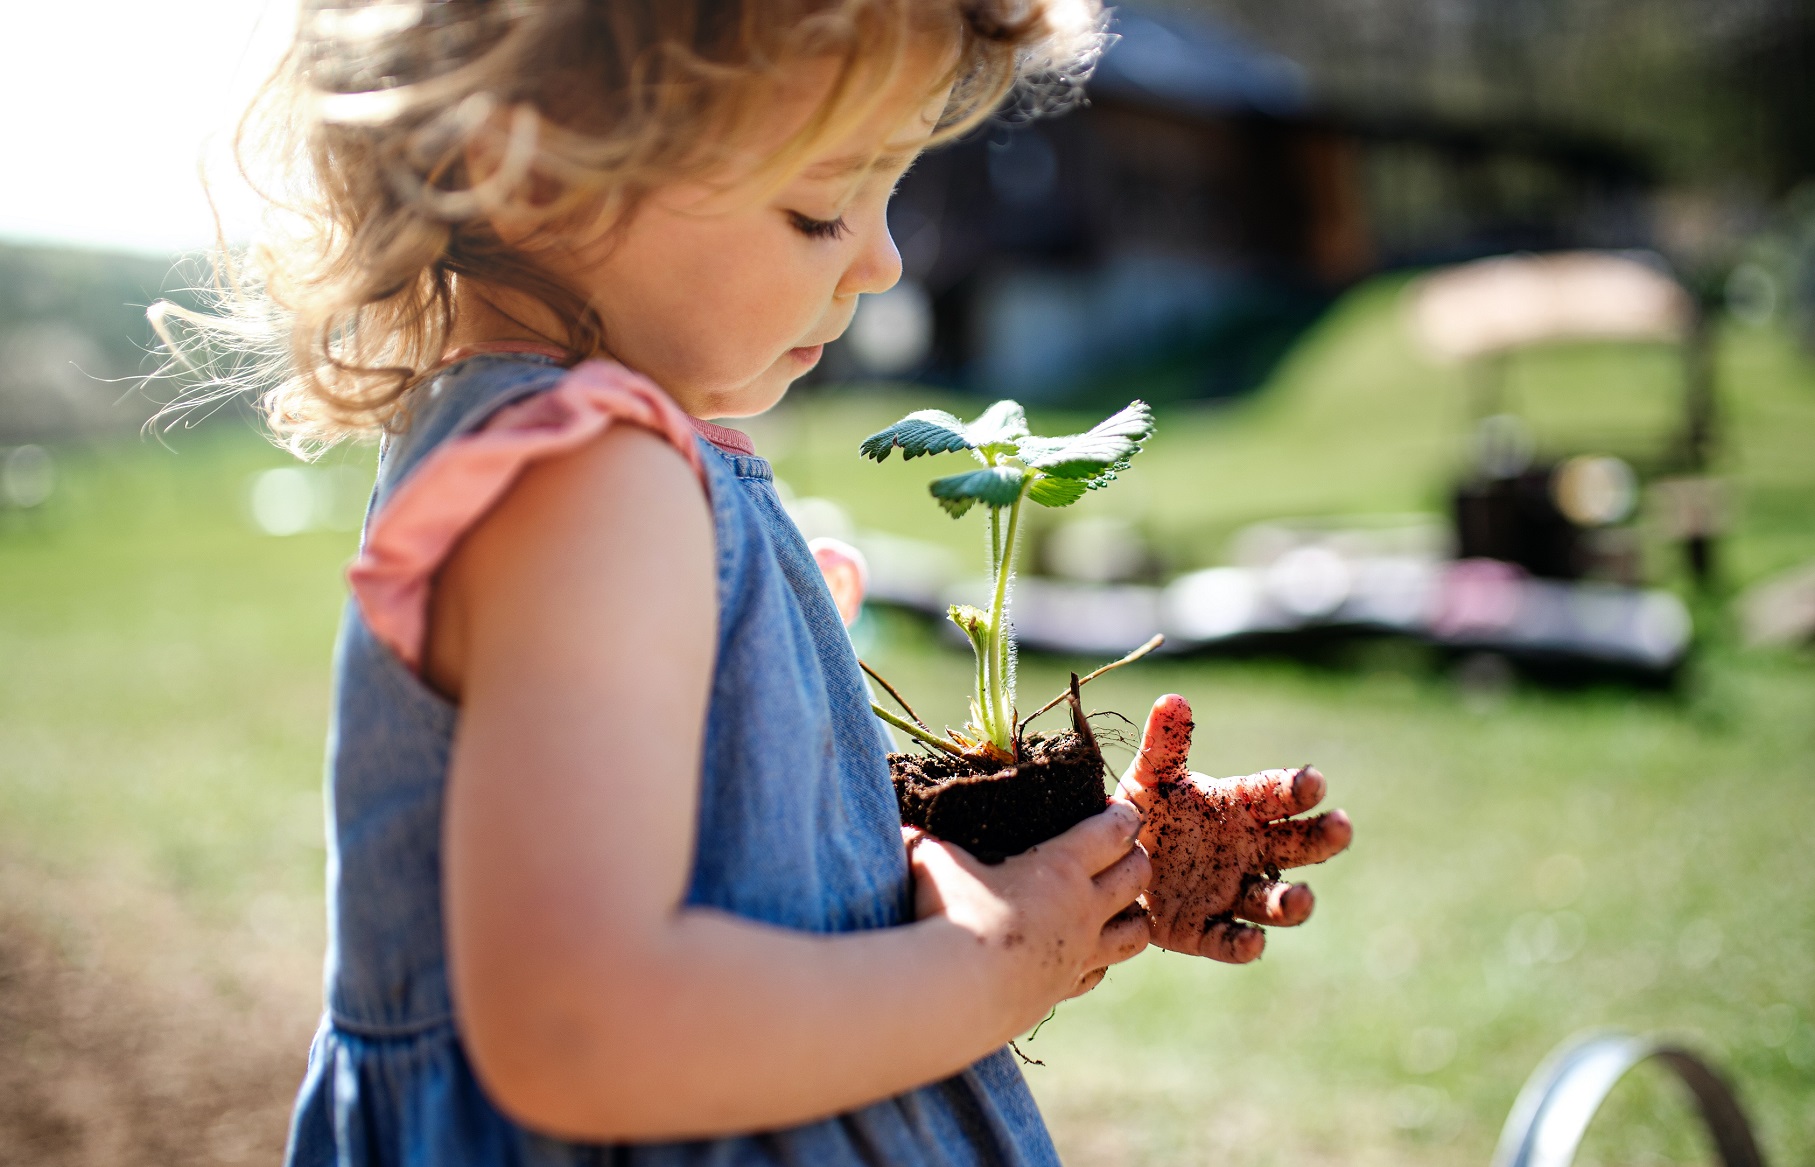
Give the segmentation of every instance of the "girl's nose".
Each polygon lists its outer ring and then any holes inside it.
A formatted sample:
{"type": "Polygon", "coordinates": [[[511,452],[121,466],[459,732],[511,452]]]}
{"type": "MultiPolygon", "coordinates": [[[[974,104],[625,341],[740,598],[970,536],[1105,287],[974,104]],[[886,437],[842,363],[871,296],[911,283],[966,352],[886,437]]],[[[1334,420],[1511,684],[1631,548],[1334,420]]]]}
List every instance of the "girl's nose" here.
{"type": "Polygon", "coordinates": [[[839,292],[847,295],[880,293],[894,286],[900,279],[902,272],[901,258],[887,226],[886,217],[879,215],[876,224],[866,235],[864,245],[854,258],[840,283],[839,292]]]}

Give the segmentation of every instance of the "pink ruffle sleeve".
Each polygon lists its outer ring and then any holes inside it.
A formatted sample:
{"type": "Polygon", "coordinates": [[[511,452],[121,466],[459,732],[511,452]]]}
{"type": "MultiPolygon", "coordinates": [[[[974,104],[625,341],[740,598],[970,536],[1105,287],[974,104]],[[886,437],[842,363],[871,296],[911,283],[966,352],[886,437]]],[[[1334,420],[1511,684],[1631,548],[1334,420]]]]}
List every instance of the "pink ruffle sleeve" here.
{"type": "Polygon", "coordinates": [[[419,669],[427,627],[427,611],[432,579],[458,540],[498,502],[529,463],[575,449],[596,438],[620,420],[645,427],[672,442],[705,481],[692,420],[654,384],[617,364],[590,360],[571,369],[555,388],[499,410],[479,431],[451,439],[424,459],[373,516],[360,554],[347,573],[352,593],[370,631],[412,670],[419,669]]]}

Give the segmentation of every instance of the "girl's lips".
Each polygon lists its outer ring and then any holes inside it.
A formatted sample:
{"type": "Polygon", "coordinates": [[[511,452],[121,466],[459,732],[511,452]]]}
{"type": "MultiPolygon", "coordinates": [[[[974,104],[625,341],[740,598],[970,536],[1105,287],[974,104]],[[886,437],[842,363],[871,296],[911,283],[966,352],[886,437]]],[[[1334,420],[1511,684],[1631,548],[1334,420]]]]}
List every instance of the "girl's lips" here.
{"type": "Polygon", "coordinates": [[[789,355],[802,364],[809,367],[817,364],[822,357],[824,344],[817,344],[811,346],[797,347],[789,350],[789,355]]]}

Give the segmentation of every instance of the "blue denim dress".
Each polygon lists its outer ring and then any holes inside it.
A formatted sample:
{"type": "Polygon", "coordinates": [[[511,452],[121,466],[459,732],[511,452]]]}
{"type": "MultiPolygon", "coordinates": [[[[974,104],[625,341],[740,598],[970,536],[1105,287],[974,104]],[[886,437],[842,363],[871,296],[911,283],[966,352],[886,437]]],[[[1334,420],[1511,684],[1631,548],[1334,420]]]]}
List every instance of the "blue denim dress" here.
{"type": "MultiPolygon", "coordinates": [[[[440,847],[445,779],[458,710],[427,687],[367,627],[356,605],[349,604],[336,650],[334,708],[328,755],[329,808],[327,1006],[296,1106],[286,1157],[293,1167],[618,1164],[644,1166],[1050,1164],[1058,1159],[1018,1068],[1003,1049],[950,1079],[809,1125],[710,1140],[587,1147],[539,1135],[506,1118],[485,1095],[466,1057],[453,1019],[443,933],[440,847]]],[[[890,927],[910,918],[910,886],[880,728],[841,621],[812,557],[779,503],[765,460],[727,454],[701,441],[716,536],[719,636],[707,720],[696,855],[686,902],[804,931],[826,933],[890,927]]],[[[437,445],[481,426],[497,410],[555,386],[563,370],[535,356],[483,356],[454,365],[429,386],[411,424],[382,457],[373,513],[437,445]]]]}

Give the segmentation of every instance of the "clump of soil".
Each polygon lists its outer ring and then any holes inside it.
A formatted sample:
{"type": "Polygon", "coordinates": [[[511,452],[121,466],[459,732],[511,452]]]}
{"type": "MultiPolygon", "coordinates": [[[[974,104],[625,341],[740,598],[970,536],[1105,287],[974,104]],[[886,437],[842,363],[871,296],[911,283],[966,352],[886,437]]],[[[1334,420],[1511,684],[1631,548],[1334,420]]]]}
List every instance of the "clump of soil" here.
{"type": "Polygon", "coordinates": [[[888,756],[903,823],[965,848],[985,863],[997,863],[1050,838],[1105,809],[1104,759],[1093,736],[1070,731],[1049,735],[1031,735],[1022,741],[1019,763],[1004,767],[986,761],[945,754],[894,753],[888,756]]]}

